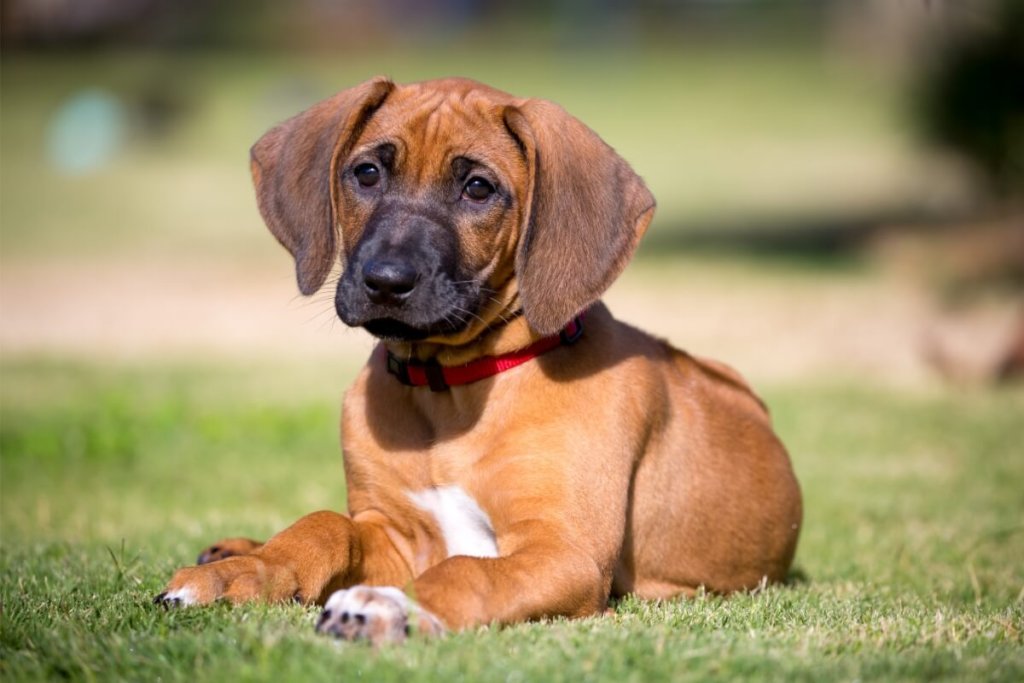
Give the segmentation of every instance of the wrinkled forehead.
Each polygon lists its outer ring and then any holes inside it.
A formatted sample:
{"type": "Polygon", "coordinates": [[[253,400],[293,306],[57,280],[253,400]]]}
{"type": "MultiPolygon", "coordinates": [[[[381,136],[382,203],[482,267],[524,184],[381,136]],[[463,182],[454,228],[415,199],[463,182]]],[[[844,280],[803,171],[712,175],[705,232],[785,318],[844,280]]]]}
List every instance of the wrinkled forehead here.
{"type": "Polygon", "coordinates": [[[447,87],[443,85],[419,84],[399,87],[389,95],[383,106],[373,115],[355,147],[356,151],[389,142],[397,145],[399,157],[406,163],[416,165],[436,164],[459,156],[468,157],[492,166],[500,172],[510,173],[523,162],[519,147],[504,124],[503,113],[507,106],[516,103],[509,95],[488,88],[465,85],[460,82],[447,87]]]}

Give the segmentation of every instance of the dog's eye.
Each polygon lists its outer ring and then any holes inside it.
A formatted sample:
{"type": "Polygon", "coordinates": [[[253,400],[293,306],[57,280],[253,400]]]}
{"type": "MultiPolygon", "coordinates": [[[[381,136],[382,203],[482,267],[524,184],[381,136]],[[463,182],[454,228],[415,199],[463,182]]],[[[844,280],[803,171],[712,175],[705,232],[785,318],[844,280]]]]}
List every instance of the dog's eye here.
{"type": "Polygon", "coordinates": [[[494,186],[486,180],[480,177],[472,177],[466,184],[463,189],[463,196],[474,201],[481,202],[489,198],[495,191],[494,186]]]}
{"type": "Polygon", "coordinates": [[[368,163],[364,163],[355,167],[353,172],[359,184],[364,187],[371,187],[377,184],[380,178],[380,172],[376,165],[368,163]]]}

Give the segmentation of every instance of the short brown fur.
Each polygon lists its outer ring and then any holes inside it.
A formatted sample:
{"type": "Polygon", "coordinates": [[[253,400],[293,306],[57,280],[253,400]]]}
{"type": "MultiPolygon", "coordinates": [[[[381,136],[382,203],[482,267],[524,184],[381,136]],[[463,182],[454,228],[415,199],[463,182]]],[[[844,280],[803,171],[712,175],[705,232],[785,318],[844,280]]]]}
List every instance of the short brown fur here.
{"type": "Polygon", "coordinates": [[[511,202],[475,220],[487,226],[458,224],[461,257],[495,292],[462,332],[415,342],[388,342],[392,353],[453,365],[517,349],[556,331],[585,308],[585,336],[511,371],[439,393],[398,383],[375,353],[346,394],[341,422],[349,512],[313,512],[260,546],[235,545],[242,554],[178,571],[167,590],[188,589],[196,601],[294,598],[321,603],[336,589],[362,584],[400,586],[451,629],[556,616],[586,616],[604,609],[610,596],[632,593],[644,598],[664,598],[705,589],[723,594],[785,579],[795,551],[801,520],[801,496],[784,448],[773,432],[764,406],[735,371],[716,362],[699,360],[615,319],[598,300],[628,261],[653,215],[655,201],[634,171],[590,130],[552,103],[519,99],[470,81],[454,79],[400,87],[379,78],[345,92],[274,128],[253,149],[253,170],[262,214],[274,234],[295,256],[299,286],[306,294],[321,286],[340,249],[343,264],[360,239],[369,214],[337,178],[349,159],[381,139],[396,140],[408,201],[430,203],[427,191],[454,152],[481,156],[513,190],[511,202]],[[477,502],[493,526],[499,558],[449,556],[436,518],[410,501],[409,492],[457,485],[477,502]]]}

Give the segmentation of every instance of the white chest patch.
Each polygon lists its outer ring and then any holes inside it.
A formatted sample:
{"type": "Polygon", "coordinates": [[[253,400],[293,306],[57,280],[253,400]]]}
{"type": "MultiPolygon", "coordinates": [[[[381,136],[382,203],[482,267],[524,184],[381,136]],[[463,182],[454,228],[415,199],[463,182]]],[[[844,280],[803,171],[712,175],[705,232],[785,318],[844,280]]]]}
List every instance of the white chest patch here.
{"type": "Polygon", "coordinates": [[[406,494],[417,506],[433,515],[443,535],[449,557],[459,555],[493,558],[498,557],[496,538],[490,519],[473,498],[457,485],[432,488],[406,494]]]}

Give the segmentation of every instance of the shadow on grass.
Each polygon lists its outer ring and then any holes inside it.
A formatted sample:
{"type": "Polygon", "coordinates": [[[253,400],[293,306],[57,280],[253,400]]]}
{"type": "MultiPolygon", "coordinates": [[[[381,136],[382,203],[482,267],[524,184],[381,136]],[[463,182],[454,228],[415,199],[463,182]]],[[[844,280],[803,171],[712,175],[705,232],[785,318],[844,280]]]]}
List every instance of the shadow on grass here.
{"type": "Polygon", "coordinates": [[[775,216],[762,219],[727,218],[686,225],[660,225],[646,237],[641,252],[650,255],[679,252],[741,254],[831,265],[847,262],[859,256],[867,246],[887,234],[898,232],[938,233],[955,229],[977,216],[938,214],[918,208],[875,209],[856,213],[826,213],[788,218],[775,216]]]}
{"type": "Polygon", "coordinates": [[[789,571],[782,585],[793,587],[809,584],[812,581],[809,575],[802,567],[794,566],[789,571]]]}

